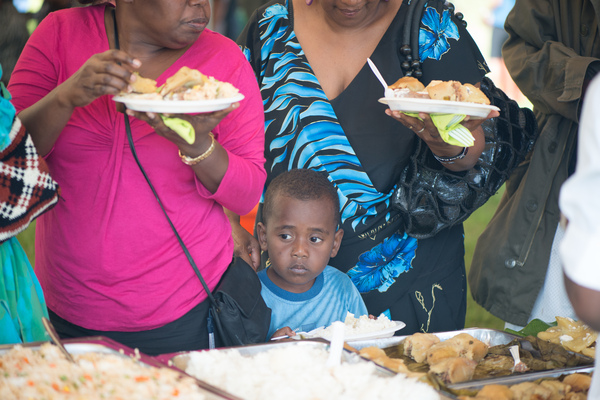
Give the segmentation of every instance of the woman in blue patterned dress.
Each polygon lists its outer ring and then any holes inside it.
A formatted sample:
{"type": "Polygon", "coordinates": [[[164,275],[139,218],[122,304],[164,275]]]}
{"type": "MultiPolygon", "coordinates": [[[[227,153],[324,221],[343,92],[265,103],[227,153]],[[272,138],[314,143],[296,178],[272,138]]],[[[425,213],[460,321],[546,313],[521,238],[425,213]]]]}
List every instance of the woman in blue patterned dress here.
{"type": "MultiPolygon", "coordinates": [[[[262,94],[265,110],[267,184],[280,173],[293,168],[311,168],[325,173],[338,189],[345,235],[340,251],[330,264],[349,275],[362,294],[370,313],[376,315],[384,313],[392,319],[406,321],[407,327],[398,333],[429,332],[463,329],[466,310],[466,283],[464,259],[464,235],[462,225],[446,229],[430,239],[417,240],[404,233],[402,218],[391,206],[391,198],[400,175],[407,163],[417,140],[423,140],[448,169],[465,170],[472,168],[482,151],[484,141],[479,119],[463,123],[474,135],[476,145],[467,149],[447,144],[443,141],[428,115],[421,113],[419,119],[390,111],[377,100],[383,96],[383,89],[366,63],[368,56],[377,65],[388,83],[394,82],[406,73],[402,66],[406,59],[401,48],[409,2],[405,0],[273,0],[256,11],[238,40],[239,44],[255,71],[262,94]]],[[[488,71],[484,60],[461,20],[441,1],[429,1],[422,9],[419,31],[420,80],[426,85],[432,80],[452,80],[477,84],[488,71]]],[[[238,254],[252,257],[257,265],[257,248],[239,225],[233,224],[238,254]]]]}

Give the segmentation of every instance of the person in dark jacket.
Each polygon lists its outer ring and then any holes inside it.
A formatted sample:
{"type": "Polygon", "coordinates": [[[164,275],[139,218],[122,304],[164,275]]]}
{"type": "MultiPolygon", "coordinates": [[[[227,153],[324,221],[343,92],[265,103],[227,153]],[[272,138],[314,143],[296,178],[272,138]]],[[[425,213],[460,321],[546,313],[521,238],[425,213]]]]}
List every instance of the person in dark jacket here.
{"type": "Polygon", "coordinates": [[[469,275],[469,281],[474,300],[491,313],[507,322],[509,327],[519,329],[535,318],[552,323],[556,316],[576,317],[565,293],[558,248],[563,232],[559,225],[558,195],[562,184],[574,172],[578,125],[582,101],[588,84],[600,68],[600,41],[598,28],[600,0],[517,0],[504,25],[510,37],[502,49],[505,63],[514,80],[533,105],[540,132],[534,148],[527,160],[515,171],[506,184],[506,190],[494,216],[478,240],[469,275]]]}

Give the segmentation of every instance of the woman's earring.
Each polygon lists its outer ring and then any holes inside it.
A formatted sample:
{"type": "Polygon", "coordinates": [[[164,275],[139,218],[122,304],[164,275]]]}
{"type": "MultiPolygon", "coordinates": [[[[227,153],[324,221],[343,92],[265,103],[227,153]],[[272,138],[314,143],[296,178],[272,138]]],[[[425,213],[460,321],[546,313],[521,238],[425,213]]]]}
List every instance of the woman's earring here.
{"type": "Polygon", "coordinates": [[[313,0],[305,0],[307,5],[310,6],[312,4],[313,0]]]}

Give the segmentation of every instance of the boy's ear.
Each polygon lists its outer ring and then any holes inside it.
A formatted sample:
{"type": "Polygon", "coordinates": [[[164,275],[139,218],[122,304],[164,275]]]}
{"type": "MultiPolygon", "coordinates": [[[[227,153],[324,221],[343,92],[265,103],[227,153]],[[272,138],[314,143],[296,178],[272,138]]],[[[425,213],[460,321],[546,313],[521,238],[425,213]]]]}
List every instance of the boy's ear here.
{"type": "Polygon", "coordinates": [[[267,245],[267,241],[266,236],[267,238],[266,226],[261,222],[260,221],[257,225],[256,232],[257,230],[258,241],[262,251],[266,251],[268,250],[267,245]]]}
{"type": "Polygon", "coordinates": [[[333,246],[330,257],[332,258],[336,256],[339,250],[344,233],[343,229],[339,228],[335,233],[333,246]]]}

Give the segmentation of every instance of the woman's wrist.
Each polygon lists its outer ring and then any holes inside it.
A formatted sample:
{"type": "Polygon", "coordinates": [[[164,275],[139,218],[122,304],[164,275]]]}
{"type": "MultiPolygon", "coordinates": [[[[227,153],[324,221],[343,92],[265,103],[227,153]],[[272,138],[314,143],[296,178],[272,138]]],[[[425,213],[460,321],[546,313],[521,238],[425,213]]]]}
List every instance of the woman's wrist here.
{"type": "Polygon", "coordinates": [[[433,153],[434,158],[439,162],[443,164],[452,164],[459,160],[465,158],[468,153],[468,147],[463,147],[460,153],[456,154],[457,155],[445,156],[440,156],[433,153]]]}
{"type": "Polygon", "coordinates": [[[216,144],[213,133],[209,132],[208,136],[210,137],[210,144],[207,149],[200,154],[194,157],[189,156],[185,154],[184,155],[180,149],[179,151],[179,155],[183,163],[191,166],[195,165],[209,157],[213,152],[215,150],[216,144]]]}

